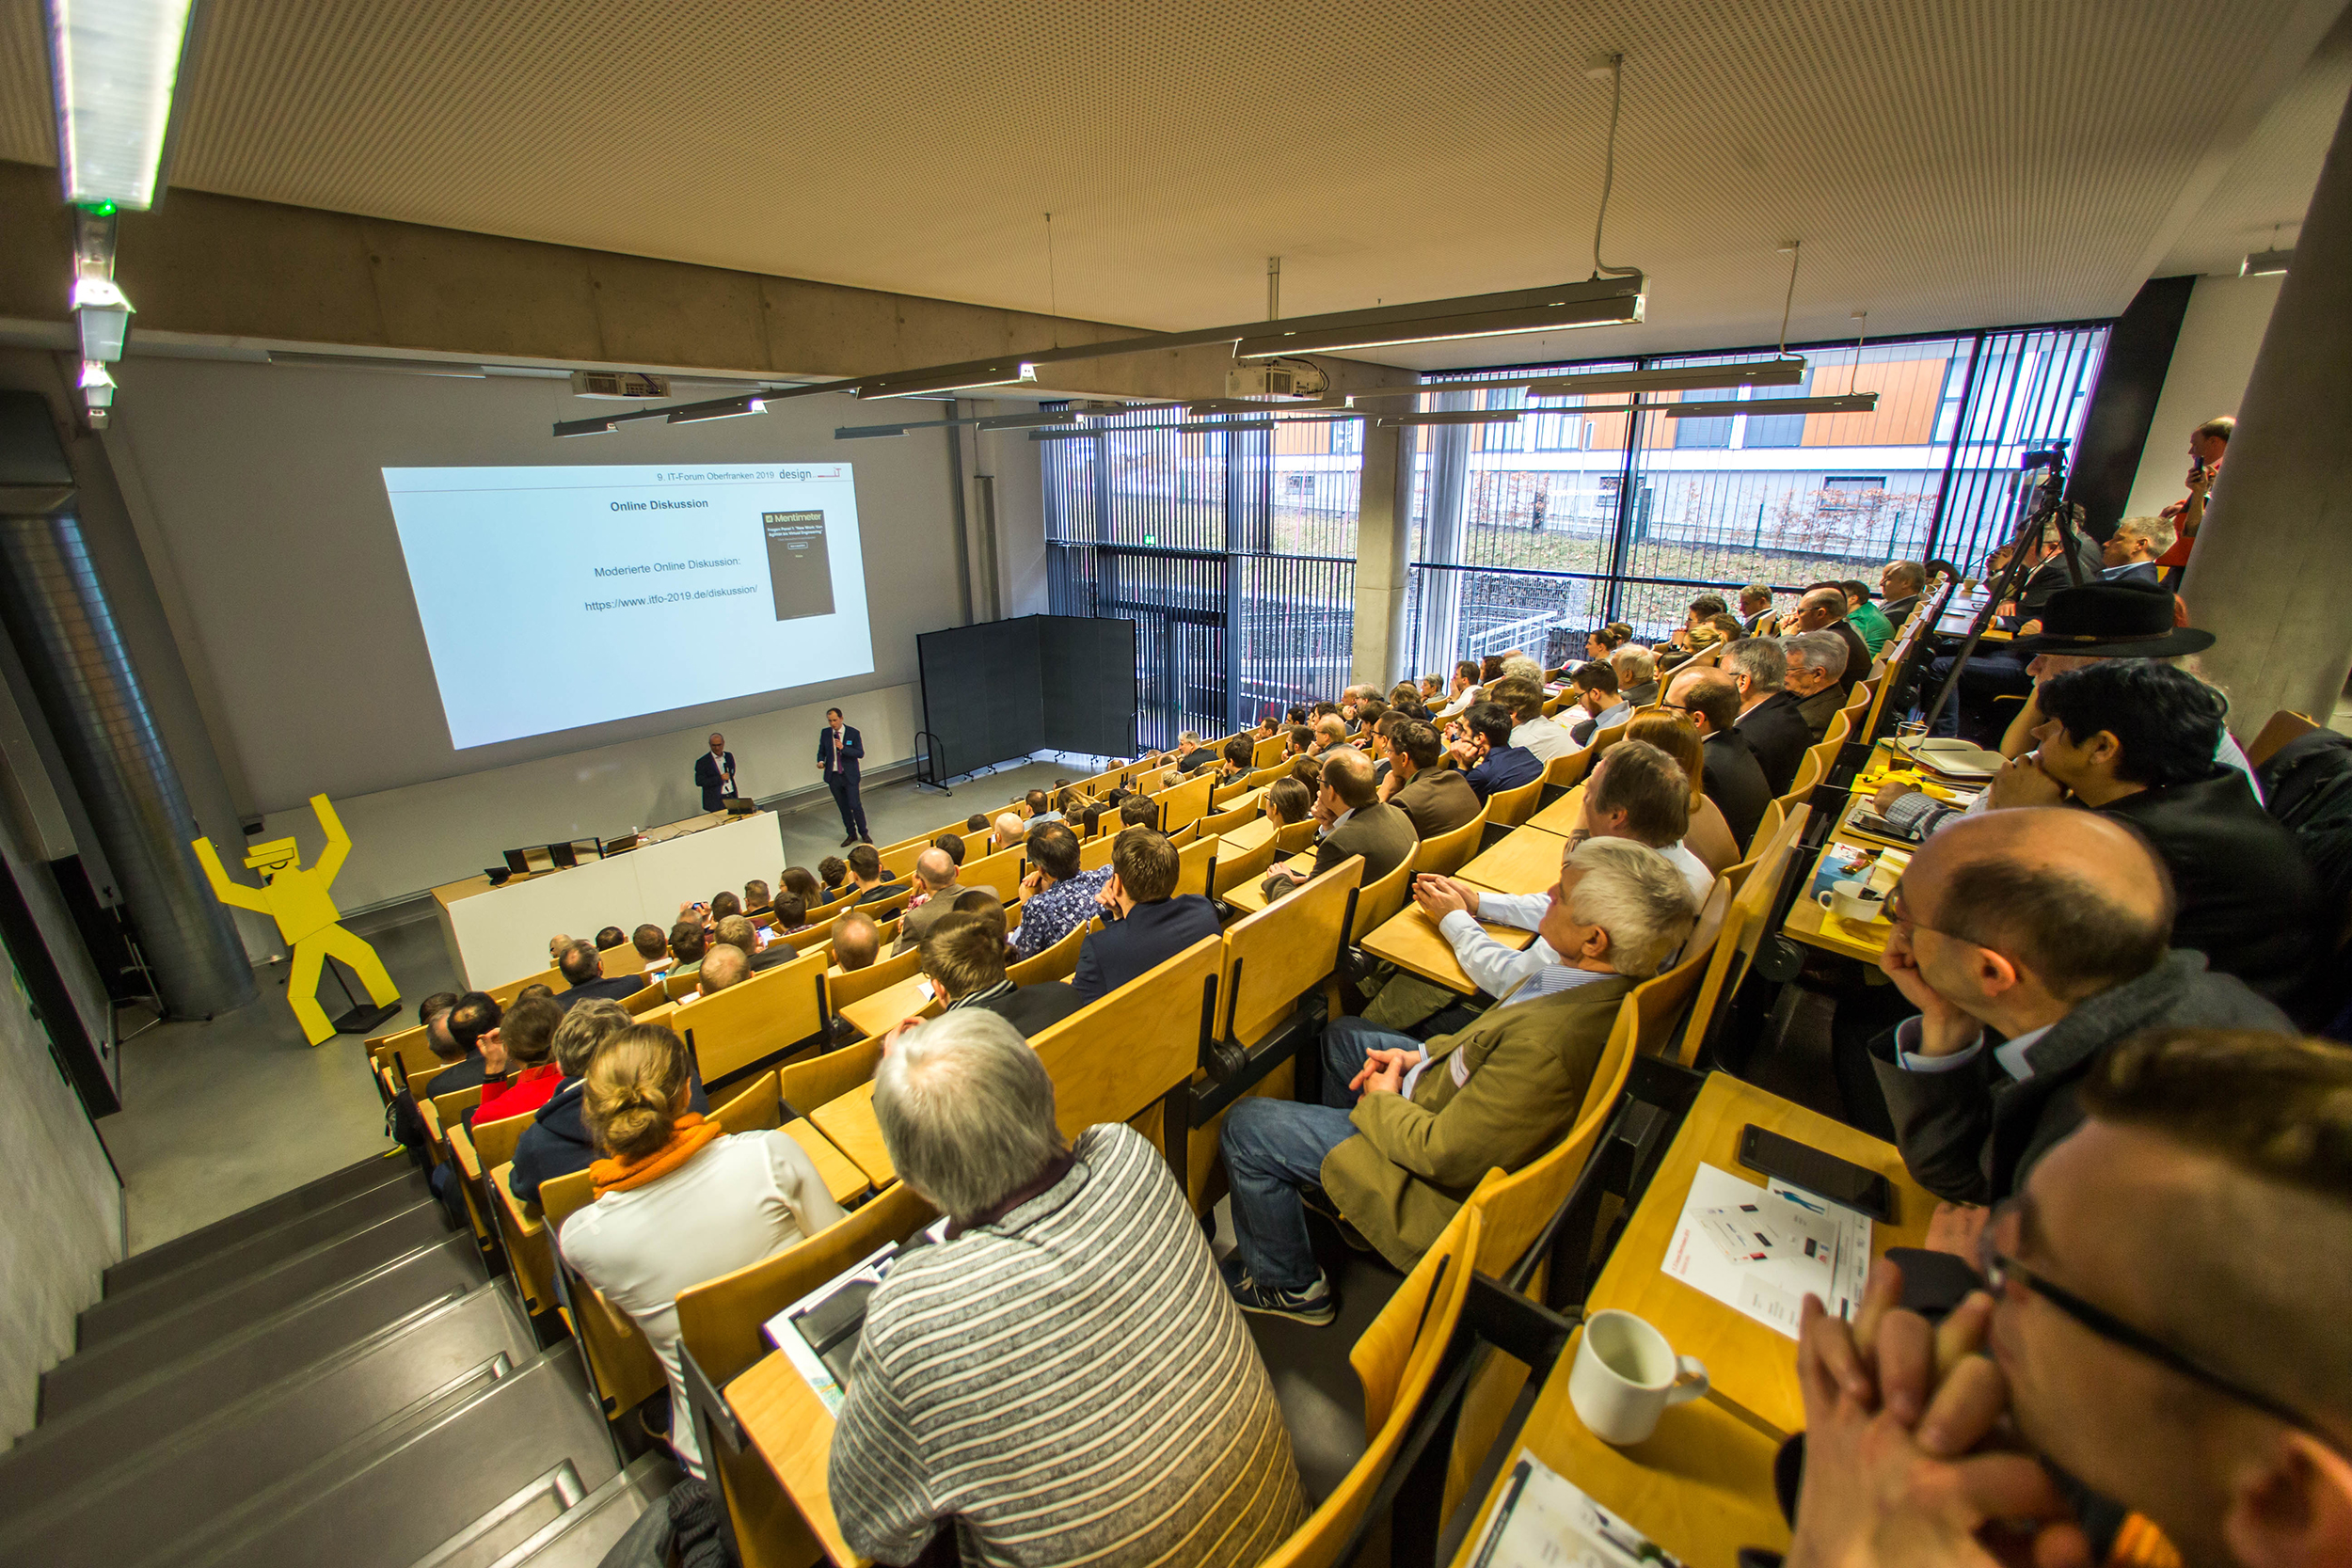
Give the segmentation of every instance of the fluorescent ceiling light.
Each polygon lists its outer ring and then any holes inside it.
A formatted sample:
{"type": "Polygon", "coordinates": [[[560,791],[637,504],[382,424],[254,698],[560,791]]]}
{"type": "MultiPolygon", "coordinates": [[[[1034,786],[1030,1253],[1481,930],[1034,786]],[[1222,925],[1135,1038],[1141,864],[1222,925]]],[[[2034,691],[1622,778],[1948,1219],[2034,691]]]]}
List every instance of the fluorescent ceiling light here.
{"type": "Polygon", "coordinates": [[[710,420],[732,418],[765,413],[766,404],[757,396],[745,396],[738,398],[679,407],[667,415],[667,422],[695,422],[710,420]]]}
{"type": "Polygon", "coordinates": [[[112,204],[142,211],[154,203],[169,133],[173,100],[194,0],[47,0],[47,18],[53,67],[61,175],[68,202],[77,205],[112,204]]]}
{"type": "Polygon", "coordinates": [[[1003,386],[1034,384],[1037,366],[1031,361],[1006,359],[913,371],[864,379],[855,384],[855,395],[862,399],[903,397],[1003,386]]]}
{"type": "Polygon", "coordinates": [[[2244,277],[2284,274],[2289,270],[2295,253],[2292,248],[2268,250],[2249,254],[2243,259],[2239,275],[2244,277]]]}
{"type": "Polygon", "coordinates": [[[1747,402],[1732,401],[1689,402],[1661,405],[1656,409],[1671,419],[1700,417],[1727,417],[1739,414],[1756,416],[1851,413],[1866,413],[1875,411],[1880,393],[1872,392],[1794,399],[1763,399],[1747,402]]]}
{"type": "Polygon", "coordinates": [[[1531,395],[1550,396],[1736,388],[1746,386],[1786,386],[1803,383],[1806,363],[1802,356],[1791,356],[1768,361],[1666,369],[1591,372],[1535,381],[1527,388],[1531,395]]]}
{"type": "Polygon", "coordinates": [[[1641,322],[1645,313],[1644,278],[1637,274],[1628,277],[1598,278],[1549,287],[1295,319],[1240,338],[1233,352],[1236,358],[1260,358],[1311,352],[1334,352],[1459,339],[1521,334],[1641,322]]]}
{"type": "Polygon", "coordinates": [[[82,344],[82,356],[86,360],[115,361],[121,357],[129,319],[135,310],[118,286],[103,277],[85,276],[75,280],[72,300],[82,344]]]}
{"type": "Polygon", "coordinates": [[[1380,416],[1376,421],[1377,427],[1435,426],[1516,423],[1525,410],[1441,410],[1380,416]]]}
{"type": "Polygon", "coordinates": [[[1240,421],[1199,420],[1107,428],[1085,427],[1031,430],[1030,440],[1057,440],[1104,436],[1115,436],[1146,432],[1188,432],[1192,433],[1271,430],[1276,426],[1271,419],[1240,421]]]}

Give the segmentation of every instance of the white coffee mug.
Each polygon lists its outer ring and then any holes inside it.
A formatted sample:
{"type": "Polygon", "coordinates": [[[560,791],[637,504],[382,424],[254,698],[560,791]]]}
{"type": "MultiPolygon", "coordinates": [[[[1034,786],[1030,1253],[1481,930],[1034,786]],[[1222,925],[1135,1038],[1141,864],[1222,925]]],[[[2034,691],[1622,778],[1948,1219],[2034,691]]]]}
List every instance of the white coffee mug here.
{"type": "Polygon", "coordinates": [[[1864,896],[1868,884],[1859,880],[1842,880],[1817,895],[1820,907],[1848,921],[1865,924],[1883,921],[1885,917],[1883,900],[1864,896]]]}
{"type": "Polygon", "coordinates": [[[1570,1372],[1570,1403],[1590,1432],[1606,1442],[1622,1447],[1641,1443],[1652,1435],[1665,1408],[1704,1395],[1709,1386],[1708,1370],[1693,1356],[1677,1357],[1664,1337],[1643,1319],[1619,1309],[1603,1309],[1588,1316],[1570,1372]]]}

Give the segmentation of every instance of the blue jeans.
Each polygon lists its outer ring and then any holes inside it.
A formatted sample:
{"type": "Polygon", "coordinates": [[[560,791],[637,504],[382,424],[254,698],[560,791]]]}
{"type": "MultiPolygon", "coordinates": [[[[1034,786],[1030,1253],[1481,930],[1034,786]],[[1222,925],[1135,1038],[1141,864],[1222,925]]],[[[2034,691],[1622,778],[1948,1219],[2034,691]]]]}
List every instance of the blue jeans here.
{"type": "Polygon", "coordinates": [[[1319,1182],[1324,1157],[1356,1133],[1348,1114],[1358,1096],[1348,1086],[1374,1049],[1421,1050],[1420,1042],[1348,1017],[1327,1022],[1322,1036],[1324,1104],[1314,1105],[1261,1097],[1244,1098],[1230,1108],[1218,1136],[1232,1194],[1232,1211],[1241,1261],[1255,1281],[1292,1293],[1310,1290],[1320,1277],[1299,1196],[1299,1188],[1319,1182]]]}

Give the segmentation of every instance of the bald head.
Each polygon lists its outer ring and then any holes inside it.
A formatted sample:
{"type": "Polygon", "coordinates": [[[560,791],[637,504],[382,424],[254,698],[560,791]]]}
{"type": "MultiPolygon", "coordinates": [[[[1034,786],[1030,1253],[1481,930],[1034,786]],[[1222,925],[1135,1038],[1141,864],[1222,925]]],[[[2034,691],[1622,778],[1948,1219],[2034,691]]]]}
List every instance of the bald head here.
{"type": "Polygon", "coordinates": [[[840,916],[834,925],[833,942],[835,964],[845,972],[866,968],[874,962],[879,947],[879,928],[869,916],[850,911],[840,916]]]}
{"type": "Polygon", "coordinates": [[[1336,747],[1326,754],[1320,776],[1322,785],[1332,792],[1343,809],[1352,811],[1370,805],[1378,798],[1375,765],[1365,753],[1349,747],[1336,747]]]}
{"type": "Polygon", "coordinates": [[[1841,589],[1832,586],[1826,586],[1807,592],[1800,601],[1794,619],[1804,631],[1819,631],[1845,618],[1850,607],[1841,589]]]}
{"type": "Polygon", "coordinates": [[[927,887],[935,890],[946,887],[954,882],[957,875],[957,863],[943,850],[936,847],[923,851],[914,863],[916,874],[927,887]]]}
{"type": "Polygon", "coordinates": [[[1738,684],[1731,675],[1718,669],[1703,668],[1677,674],[1668,692],[1668,705],[1686,713],[1703,736],[1728,732],[1737,721],[1742,699],[1738,684]]]}
{"type": "Polygon", "coordinates": [[[2169,944],[2174,910],[2173,890],[2160,862],[2138,834],[2114,819],[2075,808],[2001,809],[1964,817],[1933,835],[1916,853],[1901,878],[1904,905],[1914,923],[1993,951],[2032,974],[2056,1000],[2074,1002],[2144,974],[2160,963],[2169,944]]]}
{"type": "Polygon", "coordinates": [[[722,942],[712,947],[703,960],[698,974],[700,993],[707,997],[742,981],[751,972],[749,955],[739,947],[722,942]]]}

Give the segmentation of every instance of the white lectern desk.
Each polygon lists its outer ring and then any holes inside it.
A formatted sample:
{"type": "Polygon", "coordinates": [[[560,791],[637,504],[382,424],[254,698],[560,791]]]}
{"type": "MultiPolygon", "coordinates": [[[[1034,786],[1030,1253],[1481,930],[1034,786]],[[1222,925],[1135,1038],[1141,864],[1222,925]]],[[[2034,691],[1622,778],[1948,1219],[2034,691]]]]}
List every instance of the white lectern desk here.
{"type": "Polygon", "coordinates": [[[669,930],[680,904],[705,899],[755,878],[776,882],[783,860],[776,815],[764,811],[738,818],[717,812],[648,832],[638,848],[610,858],[587,860],[571,868],[535,873],[495,887],[482,875],[431,890],[453,962],[472,989],[486,989],[548,969],[548,941],[560,931],[592,942],[597,930],[611,924],[628,931],[648,921],[669,930]]]}

